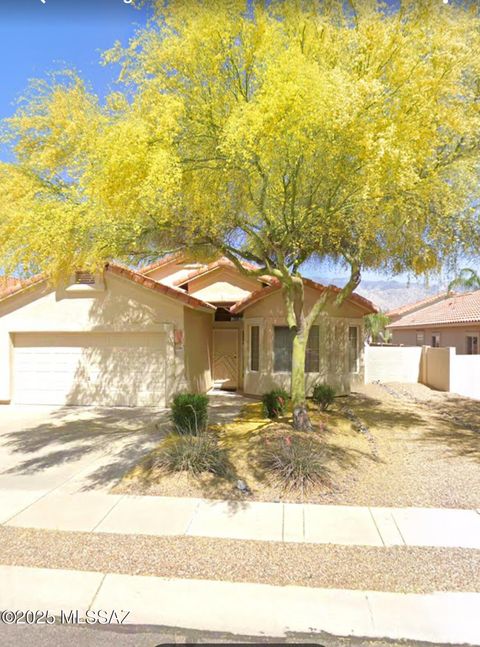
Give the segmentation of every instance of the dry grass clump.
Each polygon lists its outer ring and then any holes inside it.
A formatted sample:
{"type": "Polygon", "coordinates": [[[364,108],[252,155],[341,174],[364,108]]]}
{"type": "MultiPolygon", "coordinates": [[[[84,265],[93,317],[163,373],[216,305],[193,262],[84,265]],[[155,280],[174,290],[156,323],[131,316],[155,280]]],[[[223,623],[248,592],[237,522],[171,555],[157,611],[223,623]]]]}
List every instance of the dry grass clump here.
{"type": "Polygon", "coordinates": [[[157,451],[153,460],[151,468],[153,472],[157,471],[164,473],[187,472],[194,476],[198,476],[205,473],[209,473],[217,476],[226,477],[229,473],[229,462],[227,452],[219,446],[217,435],[210,432],[197,432],[197,435],[171,433],[163,442],[161,446],[157,451]]]}
{"type": "Polygon", "coordinates": [[[329,486],[331,482],[331,475],[328,465],[329,455],[317,434],[294,432],[285,425],[285,429],[277,429],[275,434],[267,434],[262,440],[262,444],[257,450],[256,459],[260,468],[278,485],[287,491],[297,491],[304,493],[319,485],[329,486]]]}

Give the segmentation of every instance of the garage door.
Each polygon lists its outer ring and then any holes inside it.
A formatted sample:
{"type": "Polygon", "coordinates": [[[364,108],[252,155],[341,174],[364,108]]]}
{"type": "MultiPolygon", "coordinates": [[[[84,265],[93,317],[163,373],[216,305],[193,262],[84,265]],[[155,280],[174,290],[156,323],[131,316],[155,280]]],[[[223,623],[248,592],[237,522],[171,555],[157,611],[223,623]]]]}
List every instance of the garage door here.
{"type": "Polygon", "coordinates": [[[127,406],[165,406],[165,383],[166,339],[164,334],[122,333],[105,334],[101,333],[23,333],[14,335],[13,402],[20,404],[127,406]]]}

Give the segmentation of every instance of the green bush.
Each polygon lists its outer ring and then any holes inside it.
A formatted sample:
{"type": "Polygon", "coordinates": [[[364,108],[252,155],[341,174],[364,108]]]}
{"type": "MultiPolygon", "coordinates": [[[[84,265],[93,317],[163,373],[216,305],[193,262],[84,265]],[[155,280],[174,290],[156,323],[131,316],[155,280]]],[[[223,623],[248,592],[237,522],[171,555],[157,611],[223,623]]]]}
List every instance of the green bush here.
{"type": "Polygon", "coordinates": [[[162,471],[170,473],[186,471],[195,476],[205,473],[211,473],[218,476],[227,476],[229,463],[226,452],[219,447],[217,438],[214,434],[207,432],[200,432],[196,435],[172,433],[165,440],[157,454],[153,463],[153,467],[162,471]]]}
{"type": "Polygon", "coordinates": [[[263,412],[265,416],[272,419],[280,417],[285,415],[289,398],[288,393],[282,389],[273,389],[273,390],[262,395],[263,412]]]}
{"type": "Polygon", "coordinates": [[[314,387],[312,397],[313,402],[319,406],[322,411],[326,411],[333,402],[336,394],[335,389],[329,385],[325,384],[316,384],[314,387]]]}
{"type": "Polygon", "coordinates": [[[208,396],[203,394],[185,393],[181,393],[174,396],[171,408],[171,419],[177,432],[183,434],[196,434],[205,430],[208,422],[208,396]]]}
{"type": "Polygon", "coordinates": [[[330,473],[327,464],[326,452],[316,438],[309,438],[294,432],[291,436],[270,439],[266,439],[265,445],[259,453],[259,465],[272,476],[287,490],[300,490],[304,492],[314,485],[330,483],[330,473]]]}

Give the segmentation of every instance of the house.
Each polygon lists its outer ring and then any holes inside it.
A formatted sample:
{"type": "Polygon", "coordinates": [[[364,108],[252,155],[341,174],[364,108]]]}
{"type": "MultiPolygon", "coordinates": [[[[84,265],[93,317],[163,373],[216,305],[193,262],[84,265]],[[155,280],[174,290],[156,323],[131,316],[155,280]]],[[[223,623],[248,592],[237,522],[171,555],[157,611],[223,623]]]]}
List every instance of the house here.
{"type": "Polygon", "coordinates": [[[456,349],[457,355],[470,354],[479,354],[480,320],[480,290],[472,292],[460,293],[443,293],[430,298],[387,313],[392,322],[386,327],[392,332],[392,343],[408,346],[452,347],[456,349]]]}
{"type": "MultiPolygon", "coordinates": [[[[286,323],[279,282],[267,277],[254,278],[245,276],[225,257],[208,264],[189,261],[177,255],[171,255],[138,271],[113,263],[108,264],[100,276],[78,271],[67,283],[55,287],[40,275],[0,291],[0,401],[27,404],[123,406],[164,406],[175,392],[182,390],[205,392],[214,386],[259,395],[276,385],[289,387],[291,360],[291,338],[286,323]]],[[[363,382],[363,316],[376,310],[370,301],[353,294],[338,311],[327,310],[319,316],[310,334],[306,363],[308,388],[320,379],[335,385],[338,390],[347,392],[354,383],[363,382]]],[[[305,279],[307,307],[325,290],[324,286],[305,279]]]]}

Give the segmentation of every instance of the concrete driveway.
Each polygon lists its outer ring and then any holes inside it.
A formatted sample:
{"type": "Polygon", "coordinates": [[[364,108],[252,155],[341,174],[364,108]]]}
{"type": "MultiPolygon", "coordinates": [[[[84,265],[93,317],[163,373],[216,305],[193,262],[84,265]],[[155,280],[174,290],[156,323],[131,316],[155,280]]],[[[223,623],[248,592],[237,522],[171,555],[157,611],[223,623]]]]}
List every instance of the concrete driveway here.
{"type": "MultiPolygon", "coordinates": [[[[16,405],[0,405],[0,491],[32,491],[46,493],[53,490],[67,494],[92,490],[99,491],[109,491],[136,462],[158,444],[170,427],[168,409],[138,408],[57,407],[16,405]]],[[[224,423],[236,416],[244,404],[252,401],[239,395],[225,392],[211,392],[209,418],[212,423],[224,423]]]]}
{"type": "Polygon", "coordinates": [[[5,405],[0,407],[0,490],[59,491],[69,493],[92,490],[109,490],[131,466],[160,441],[168,426],[168,412],[164,409],[134,408],[55,407],[39,406],[5,405]]]}

